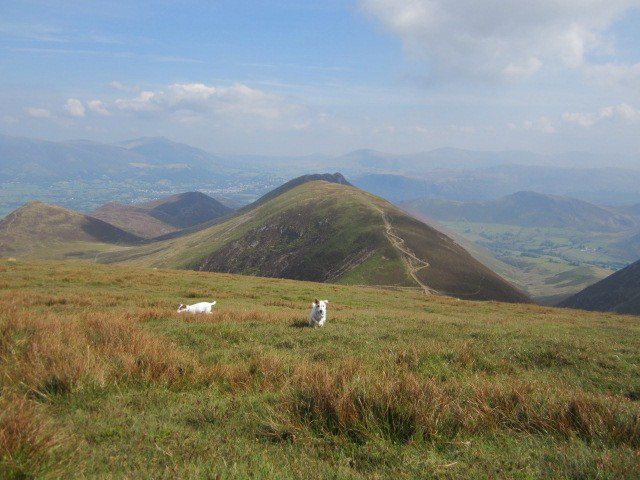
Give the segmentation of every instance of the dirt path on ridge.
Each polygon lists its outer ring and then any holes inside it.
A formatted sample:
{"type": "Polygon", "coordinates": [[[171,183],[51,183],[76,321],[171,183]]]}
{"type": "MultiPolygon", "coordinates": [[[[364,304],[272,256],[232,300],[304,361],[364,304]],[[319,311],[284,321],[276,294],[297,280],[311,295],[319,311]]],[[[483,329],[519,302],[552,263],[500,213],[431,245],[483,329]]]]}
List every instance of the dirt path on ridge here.
{"type": "Polygon", "coordinates": [[[428,262],[417,257],[414,252],[409,249],[403,239],[394,233],[393,228],[386,213],[382,209],[375,207],[376,210],[381,214],[385,227],[385,234],[394,248],[401,252],[401,258],[411,278],[418,284],[425,294],[430,295],[439,293],[421,281],[417,275],[418,272],[431,266],[428,262]]]}

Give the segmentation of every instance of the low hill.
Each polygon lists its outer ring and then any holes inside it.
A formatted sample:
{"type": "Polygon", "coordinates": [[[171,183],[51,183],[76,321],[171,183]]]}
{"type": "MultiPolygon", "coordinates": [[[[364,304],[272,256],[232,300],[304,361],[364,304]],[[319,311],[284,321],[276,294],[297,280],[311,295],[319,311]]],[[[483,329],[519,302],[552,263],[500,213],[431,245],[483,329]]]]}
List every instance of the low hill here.
{"type": "Polygon", "coordinates": [[[216,200],[200,192],[186,192],[140,205],[140,208],[147,209],[152,216],[165,222],[177,228],[188,228],[223,216],[233,211],[232,210],[216,200]]]}
{"type": "Polygon", "coordinates": [[[230,213],[232,210],[216,200],[200,192],[188,192],[156,200],[151,202],[133,205],[127,205],[116,202],[106,204],[91,213],[93,217],[98,218],[144,238],[158,237],[210,221],[230,213]]]}
{"type": "Polygon", "coordinates": [[[501,224],[531,227],[569,228],[587,231],[625,231],[637,227],[640,222],[631,216],[613,212],[612,210],[579,200],[565,197],[546,195],[533,192],[519,192],[494,201],[478,202],[459,202],[427,198],[423,198],[403,203],[402,207],[437,220],[452,222],[468,222],[501,224]]]}
{"type": "Polygon", "coordinates": [[[615,273],[603,280],[587,288],[559,304],[558,306],[598,311],[608,311],[640,315],[640,261],[639,261],[615,273]]]}
{"type": "Polygon", "coordinates": [[[329,182],[309,177],[297,179],[226,220],[202,230],[140,247],[123,249],[100,256],[99,261],[110,263],[122,262],[143,266],[181,268],[325,282],[418,287],[428,291],[468,298],[513,301],[528,301],[526,296],[476,260],[450,238],[404,213],[386,201],[346,184],[341,176],[333,175],[329,182]]]}
{"type": "Polygon", "coordinates": [[[178,231],[178,228],[166,222],[151,215],[149,210],[135,205],[129,205],[117,202],[109,202],[90,213],[95,218],[97,218],[141,237],[148,239],[178,231]]]}
{"type": "Polygon", "coordinates": [[[80,256],[90,256],[95,250],[102,250],[105,246],[120,244],[133,244],[139,242],[140,238],[101,220],[56,206],[35,201],[27,204],[10,214],[0,221],[0,256],[32,256],[40,258],[54,258],[64,254],[73,254],[74,248],[81,252],[80,256]]]}
{"type": "Polygon", "coordinates": [[[640,418],[640,330],[637,317],[515,304],[471,302],[392,289],[336,285],[199,272],[144,269],[73,262],[11,261],[0,259],[0,476],[4,479],[84,478],[197,479],[203,478],[344,479],[597,479],[637,479],[640,418]],[[328,321],[322,329],[307,328],[305,320],[314,297],[329,299],[328,321]],[[213,316],[176,314],[179,302],[218,301],[213,316]]]}

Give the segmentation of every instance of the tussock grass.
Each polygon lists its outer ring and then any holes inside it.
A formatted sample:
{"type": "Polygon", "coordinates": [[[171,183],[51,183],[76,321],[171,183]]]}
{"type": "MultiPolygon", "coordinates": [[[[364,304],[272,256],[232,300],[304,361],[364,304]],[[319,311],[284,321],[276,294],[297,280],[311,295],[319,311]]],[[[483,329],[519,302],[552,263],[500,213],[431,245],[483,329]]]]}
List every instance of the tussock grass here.
{"type": "MultiPolygon", "coordinates": [[[[74,319],[63,318],[55,314],[21,312],[14,308],[0,313],[0,373],[3,379],[2,390],[11,388],[20,392],[43,399],[93,386],[103,387],[125,381],[149,382],[167,384],[174,384],[189,380],[194,381],[198,376],[198,366],[194,359],[166,339],[152,335],[144,331],[131,319],[132,315],[113,316],[97,313],[85,313],[74,319]]],[[[138,320],[145,320],[149,312],[143,312],[138,320]]]]}
{"type": "Polygon", "coordinates": [[[8,396],[3,395],[0,399],[0,477],[8,480],[13,479],[36,478],[44,475],[53,476],[63,473],[67,458],[71,457],[72,452],[69,447],[68,438],[43,415],[37,411],[37,406],[24,397],[8,396]]]}
{"type": "Polygon", "coordinates": [[[9,286],[0,292],[0,478],[172,478],[258,478],[483,478],[499,476],[506,478],[637,478],[640,429],[638,394],[640,390],[640,327],[637,318],[489,302],[480,303],[417,295],[414,291],[383,290],[187,272],[150,271],[49,262],[1,262],[0,280],[9,286]],[[213,315],[178,315],[174,309],[189,291],[198,299],[219,300],[213,315]],[[306,328],[308,306],[314,297],[330,298],[329,320],[324,329],[306,328]]]}
{"type": "Polygon", "coordinates": [[[564,438],[579,437],[585,440],[635,448],[640,447],[640,417],[637,407],[623,399],[558,390],[548,385],[519,382],[509,385],[481,382],[472,385],[455,383],[443,384],[433,380],[424,380],[407,371],[386,372],[379,376],[365,373],[349,364],[335,371],[317,367],[297,372],[286,401],[288,412],[307,426],[319,432],[345,436],[360,442],[373,436],[383,436],[395,442],[405,443],[416,440],[452,441],[462,435],[471,435],[502,430],[539,435],[553,435],[564,438]]]}

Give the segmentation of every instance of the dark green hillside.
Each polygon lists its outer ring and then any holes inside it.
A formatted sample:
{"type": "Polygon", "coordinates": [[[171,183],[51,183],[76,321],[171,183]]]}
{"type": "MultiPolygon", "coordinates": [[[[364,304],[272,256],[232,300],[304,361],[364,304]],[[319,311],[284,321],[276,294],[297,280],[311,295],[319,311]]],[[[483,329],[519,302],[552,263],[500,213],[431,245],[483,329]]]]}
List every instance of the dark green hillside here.
{"type": "Polygon", "coordinates": [[[200,192],[187,192],[139,205],[140,207],[148,210],[150,215],[171,225],[177,228],[186,228],[201,224],[223,216],[231,212],[232,210],[216,200],[200,192]]]}
{"type": "Polygon", "coordinates": [[[615,312],[640,315],[640,260],[593,285],[564,301],[559,306],[598,311],[611,311],[615,312]]]}

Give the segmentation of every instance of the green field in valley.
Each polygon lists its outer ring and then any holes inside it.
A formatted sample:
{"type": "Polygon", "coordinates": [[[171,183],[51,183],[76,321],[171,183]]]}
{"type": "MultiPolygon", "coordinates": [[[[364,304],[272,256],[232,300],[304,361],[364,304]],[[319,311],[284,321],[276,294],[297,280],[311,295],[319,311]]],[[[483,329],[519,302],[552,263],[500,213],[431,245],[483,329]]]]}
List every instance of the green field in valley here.
{"type": "Polygon", "coordinates": [[[623,267],[634,259],[621,257],[619,249],[610,249],[610,246],[621,239],[621,235],[613,233],[587,233],[571,229],[531,227],[483,223],[455,222],[441,222],[446,229],[491,252],[499,262],[493,263],[488,258],[479,258],[490,267],[526,291],[536,300],[551,301],[565,297],[582,289],[608,276],[618,269],[623,267]]]}

